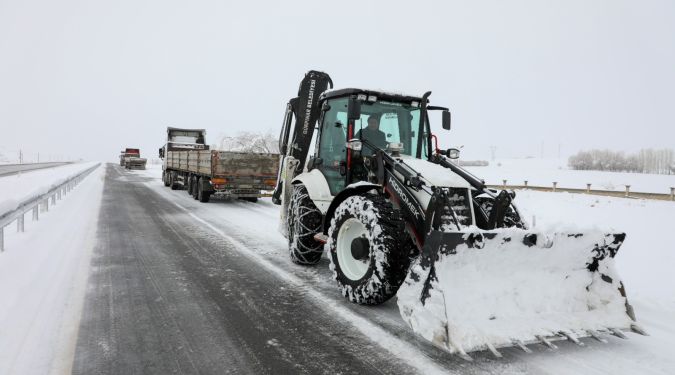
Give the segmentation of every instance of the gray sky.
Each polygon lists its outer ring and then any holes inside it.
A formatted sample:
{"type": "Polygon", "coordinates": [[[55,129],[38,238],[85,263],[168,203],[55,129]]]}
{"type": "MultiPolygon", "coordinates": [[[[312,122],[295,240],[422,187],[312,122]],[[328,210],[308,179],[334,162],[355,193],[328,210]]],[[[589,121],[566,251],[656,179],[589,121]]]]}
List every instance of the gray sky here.
{"type": "Polygon", "coordinates": [[[296,93],[300,79],[308,69],[330,72],[336,86],[386,89],[420,95],[431,89],[433,104],[449,106],[453,113],[453,131],[441,135],[443,146],[464,145],[464,156],[489,159],[491,145],[496,145],[498,157],[538,156],[543,141],[546,157],[555,157],[561,143],[563,156],[582,148],[608,148],[632,151],[645,147],[675,147],[675,1],[390,1],[274,2],[238,1],[94,1],[0,0],[0,150],[80,157],[92,160],[114,160],[123,146],[138,146],[146,156],[155,157],[168,125],[207,128],[207,141],[215,142],[217,136],[241,130],[278,132],[286,101],[296,93]]]}

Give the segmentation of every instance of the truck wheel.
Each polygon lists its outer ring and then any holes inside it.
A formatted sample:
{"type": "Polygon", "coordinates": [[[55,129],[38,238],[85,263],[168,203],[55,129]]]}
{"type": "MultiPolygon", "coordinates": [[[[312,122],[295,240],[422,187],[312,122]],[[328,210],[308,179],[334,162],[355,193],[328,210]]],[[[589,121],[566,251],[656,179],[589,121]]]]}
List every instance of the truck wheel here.
{"type": "Polygon", "coordinates": [[[195,189],[194,178],[193,176],[188,176],[186,180],[187,182],[187,188],[186,190],[188,194],[192,196],[195,189]]]}
{"type": "Polygon", "coordinates": [[[178,190],[179,188],[179,186],[177,182],[176,181],[177,176],[176,173],[171,172],[169,175],[170,177],[170,186],[171,190],[178,190]]]}
{"type": "Polygon", "coordinates": [[[210,197],[210,193],[205,191],[204,186],[204,180],[205,179],[201,178],[198,180],[197,187],[197,196],[199,201],[203,203],[209,202],[210,197]]]}
{"type": "Polygon", "coordinates": [[[192,187],[191,196],[196,200],[200,199],[199,198],[198,193],[198,184],[199,178],[196,176],[194,176],[192,180],[192,187]]]}
{"type": "Polygon", "coordinates": [[[405,277],[410,263],[409,253],[403,225],[399,212],[383,196],[369,195],[367,196],[353,196],[346,199],[337,207],[330,226],[327,245],[329,250],[330,268],[343,296],[355,303],[373,305],[382,303],[394,296],[405,277]]]}
{"type": "Polygon", "coordinates": [[[312,265],[318,263],[321,258],[323,251],[323,244],[315,240],[313,236],[321,231],[322,214],[316,207],[309,196],[306,187],[301,184],[299,185],[294,185],[292,194],[288,209],[287,220],[288,232],[287,236],[289,243],[290,258],[295,263],[305,265],[312,265]]]}
{"type": "Polygon", "coordinates": [[[165,170],[162,175],[163,183],[165,187],[168,187],[170,185],[170,181],[168,177],[168,174],[165,170]]]}

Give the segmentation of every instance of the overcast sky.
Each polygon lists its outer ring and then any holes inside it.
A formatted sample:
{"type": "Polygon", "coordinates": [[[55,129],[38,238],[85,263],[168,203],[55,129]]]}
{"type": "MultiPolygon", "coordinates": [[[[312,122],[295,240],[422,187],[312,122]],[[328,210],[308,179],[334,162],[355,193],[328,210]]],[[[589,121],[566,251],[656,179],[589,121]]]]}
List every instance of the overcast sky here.
{"type": "Polygon", "coordinates": [[[539,156],[544,144],[544,157],[557,157],[559,144],[565,156],[579,149],[602,148],[632,151],[645,147],[675,147],[675,1],[398,1],[264,2],[248,1],[94,1],[0,0],[0,150],[5,153],[23,149],[28,154],[79,157],[91,160],[115,160],[121,148],[134,145],[153,158],[164,139],[166,126],[207,128],[207,141],[242,130],[278,132],[286,101],[297,93],[298,83],[308,69],[322,70],[330,73],[336,86],[385,89],[419,95],[430,89],[432,104],[449,106],[453,114],[453,130],[441,136],[443,146],[463,145],[466,158],[490,158],[490,145],[497,146],[497,157],[539,156]]]}

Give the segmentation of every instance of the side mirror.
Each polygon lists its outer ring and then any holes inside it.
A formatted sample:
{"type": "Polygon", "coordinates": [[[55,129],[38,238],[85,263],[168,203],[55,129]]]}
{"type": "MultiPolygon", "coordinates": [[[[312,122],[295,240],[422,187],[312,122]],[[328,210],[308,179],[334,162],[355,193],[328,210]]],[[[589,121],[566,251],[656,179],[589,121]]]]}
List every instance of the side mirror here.
{"type": "Polygon", "coordinates": [[[446,152],[446,156],[451,159],[458,159],[460,155],[460,150],[456,148],[448,148],[446,152]]]}
{"type": "Polygon", "coordinates": [[[447,110],[443,110],[442,113],[442,128],[446,130],[450,130],[451,128],[451,115],[449,111],[447,110]]]}
{"type": "Polygon", "coordinates": [[[361,102],[354,98],[350,98],[348,102],[348,107],[347,111],[348,113],[348,120],[356,120],[360,119],[361,115],[361,102]]]}
{"type": "Polygon", "coordinates": [[[159,151],[159,158],[162,159],[164,158],[164,148],[160,148],[159,151]]]}

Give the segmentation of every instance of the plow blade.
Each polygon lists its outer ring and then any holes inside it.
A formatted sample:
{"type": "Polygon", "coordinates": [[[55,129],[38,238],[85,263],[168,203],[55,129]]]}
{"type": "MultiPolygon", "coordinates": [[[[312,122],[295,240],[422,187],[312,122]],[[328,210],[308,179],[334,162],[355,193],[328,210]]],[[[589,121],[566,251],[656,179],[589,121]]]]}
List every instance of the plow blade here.
{"type": "Polygon", "coordinates": [[[397,295],[400,314],[413,331],[441,348],[469,359],[468,351],[487,350],[500,357],[497,348],[515,346],[527,351],[526,345],[537,342],[554,348],[553,340],[566,339],[582,345],[578,338],[591,336],[597,338],[599,331],[614,334],[623,330],[638,329],[631,306],[627,302],[623,286],[614,266],[614,257],[625,238],[625,234],[585,233],[559,233],[547,234],[517,229],[505,229],[496,231],[452,232],[432,231],[427,237],[422,254],[413,264],[397,295]]]}

